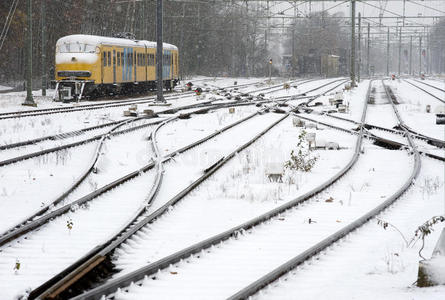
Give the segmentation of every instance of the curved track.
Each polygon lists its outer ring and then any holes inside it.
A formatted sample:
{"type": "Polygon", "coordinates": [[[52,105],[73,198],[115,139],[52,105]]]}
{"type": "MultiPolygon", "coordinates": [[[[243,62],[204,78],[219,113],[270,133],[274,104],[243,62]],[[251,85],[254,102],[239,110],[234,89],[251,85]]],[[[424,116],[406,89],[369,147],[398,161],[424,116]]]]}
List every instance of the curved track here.
{"type": "MultiPolygon", "coordinates": [[[[418,176],[421,166],[420,157],[409,133],[405,131],[408,142],[414,155],[414,163],[412,171],[407,181],[390,197],[382,203],[364,215],[353,222],[317,244],[272,271],[244,288],[230,297],[229,299],[245,299],[256,293],[269,284],[273,282],[300,264],[317,254],[348,234],[360,227],[385,209],[397,200],[408,189],[418,176]]],[[[393,101],[390,102],[399,121],[399,125],[403,128],[404,123],[400,116],[398,111],[393,101]]],[[[392,98],[385,86],[388,98],[392,98]]],[[[364,122],[364,118],[362,118],[362,122],[364,122]]]]}
{"type": "MultiPolygon", "coordinates": [[[[167,157],[165,157],[161,160],[161,164],[159,159],[157,160],[153,163],[148,166],[146,166],[147,170],[151,168],[156,167],[157,171],[162,169],[162,163],[166,161],[175,156],[175,155],[195,146],[191,145],[186,147],[185,147],[172,153],[167,157]]],[[[105,189],[100,189],[97,191],[79,200],[81,200],[82,201],[78,202],[72,204],[81,205],[89,201],[88,197],[89,198],[93,199],[95,197],[120,184],[120,182],[113,182],[113,183],[105,187],[105,189]]],[[[157,179],[155,180],[156,184],[154,184],[152,190],[149,194],[153,194],[153,198],[155,196],[157,188],[155,187],[159,187],[160,183],[162,180],[162,175],[158,175],[163,173],[159,171],[157,173],[157,179]]],[[[221,166],[226,160],[230,159],[230,157],[225,157],[224,159],[217,164],[211,167],[206,173],[211,171],[213,172],[221,166]],[[223,163],[220,165],[218,164],[223,163]]],[[[233,103],[227,103],[229,104],[224,104],[219,106],[219,107],[223,107],[241,105],[250,105],[255,103],[241,103],[237,104],[233,103]]],[[[141,172],[145,172],[144,168],[141,169],[126,176],[129,180],[132,176],[136,176],[141,172]]],[[[169,109],[164,112],[166,113],[174,113],[179,111],[178,107],[173,109],[169,109]]],[[[57,214],[49,216],[48,214],[44,219],[49,220],[54,217],[58,215],[57,214]]],[[[212,135],[210,136],[213,136],[220,133],[221,132],[230,128],[228,125],[227,127],[212,135]]],[[[194,143],[195,145],[204,142],[204,138],[196,143],[194,143]]],[[[203,110],[208,110],[212,107],[208,108],[203,108],[203,110]]],[[[156,135],[152,136],[153,140],[156,140],[155,136],[156,135]]],[[[156,148],[155,144],[153,144],[153,148],[156,148]]],[[[234,151],[232,157],[236,152],[238,151],[234,151]]],[[[245,147],[249,146],[246,143],[245,147]]],[[[40,224],[36,223],[38,227],[40,224]]],[[[193,106],[191,106],[187,108],[191,108],[193,106]]],[[[230,125],[234,127],[234,124],[230,125]]],[[[28,228],[28,229],[32,230],[32,228],[28,228]]],[[[266,102],[268,101],[262,101],[264,102],[262,103],[266,102]]],[[[284,119],[284,117],[281,119],[280,120],[284,119]]],[[[24,231],[28,231],[30,230],[26,230],[24,231]]],[[[85,258],[82,259],[85,260],[85,258]]],[[[156,149],[155,152],[156,154],[156,149]]]]}
{"type": "MultiPolygon", "coordinates": [[[[129,290],[128,285],[142,279],[146,278],[150,281],[147,277],[155,273],[160,269],[167,268],[183,259],[190,257],[190,255],[197,254],[207,248],[244,232],[259,224],[271,219],[271,217],[279,215],[303,201],[304,196],[310,197],[315,193],[319,192],[343,175],[352,165],[359,155],[360,147],[364,129],[363,126],[365,116],[364,112],[362,119],[362,123],[360,127],[360,135],[357,144],[355,154],[353,159],[343,170],[338,173],[338,178],[333,178],[320,188],[310,192],[295,200],[241,225],[171,255],[153,263],[143,268],[105,284],[91,291],[81,295],[74,299],[99,299],[101,295],[108,294],[115,292],[117,288],[122,288],[121,292],[129,290]]],[[[411,175],[404,185],[394,194],[388,199],[368,213],[336,233],[284,265],[270,273],[253,284],[247,287],[232,297],[234,299],[244,299],[276,279],[286,272],[291,268],[319,252],[326,247],[355,229],[360,226],[389,205],[396,199],[409,187],[419,171],[420,163],[419,156],[408,134],[407,134],[409,142],[414,152],[415,160],[413,171],[411,175]]],[[[142,285],[145,281],[136,284],[137,286],[142,285]]]]}

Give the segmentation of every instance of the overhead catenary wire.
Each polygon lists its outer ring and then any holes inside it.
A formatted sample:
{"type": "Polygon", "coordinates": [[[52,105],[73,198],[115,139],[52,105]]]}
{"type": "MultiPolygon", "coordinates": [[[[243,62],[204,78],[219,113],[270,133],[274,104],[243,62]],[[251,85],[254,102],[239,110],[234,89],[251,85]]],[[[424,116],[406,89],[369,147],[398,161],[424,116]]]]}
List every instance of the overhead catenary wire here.
{"type": "Polygon", "coordinates": [[[4,25],[2,31],[0,35],[0,50],[1,50],[8,33],[10,26],[12,22],[13,17],[15,13],[19,0],[13,0],[13,3],[12,3],[9,11],[4,25]]]}

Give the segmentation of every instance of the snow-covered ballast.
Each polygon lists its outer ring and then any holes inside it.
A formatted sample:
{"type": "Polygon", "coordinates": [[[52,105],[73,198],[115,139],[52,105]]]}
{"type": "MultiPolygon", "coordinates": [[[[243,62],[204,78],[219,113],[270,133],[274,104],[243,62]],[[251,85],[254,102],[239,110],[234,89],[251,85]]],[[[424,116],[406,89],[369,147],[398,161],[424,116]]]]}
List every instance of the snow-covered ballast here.
{"type": "MultiPolygon", "coordinates": [[[[55,66],[55,77],[56,91],[54,99],[60,101],[79,100],[85,97],[95,97],[108,94],[118,94],[151,90],[156,88],[156,42],[140,40],[135,40],[88,35],[70,35],[60,38],[56,43],[55,66]]],[[[163,43],[163,76],[164,86],[168,89],[173,88],[179,81],[179,56],[177,47],[171,44],[163,43]]]]}

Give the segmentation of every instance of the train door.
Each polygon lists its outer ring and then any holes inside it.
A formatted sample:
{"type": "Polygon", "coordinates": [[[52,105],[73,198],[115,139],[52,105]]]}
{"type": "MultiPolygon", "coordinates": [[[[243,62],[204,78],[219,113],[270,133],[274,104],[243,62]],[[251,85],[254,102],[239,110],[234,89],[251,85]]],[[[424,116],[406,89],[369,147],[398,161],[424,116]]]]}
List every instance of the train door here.
{"type": "Polygon", "coordinates": [[[171,80],[173,78],[173,74],[175,74],[174,71],[175,73],[174,57],[174,52],[171,52],[170,57],[171,73],[172,75],[170,76],[171,80]]]}
{"type": "Polygon", "coordinates": [[[113,49],[113,83],[116,83],[116,51],[117,50],[113,49]]]}
{"type": "Polygon", "coordinates": [[[137,54],[136,50],[133,54],[132,58],[134,70],[134,80],[136,83],[137,79],[137,54]]]}
{"type": "Polygon", "coordinates": [[[102,46],[101,59],[101,82],[103,85],[104,79],[104,70],[105,72],[104,68],[106,65],[106,52],[102,46]]]}

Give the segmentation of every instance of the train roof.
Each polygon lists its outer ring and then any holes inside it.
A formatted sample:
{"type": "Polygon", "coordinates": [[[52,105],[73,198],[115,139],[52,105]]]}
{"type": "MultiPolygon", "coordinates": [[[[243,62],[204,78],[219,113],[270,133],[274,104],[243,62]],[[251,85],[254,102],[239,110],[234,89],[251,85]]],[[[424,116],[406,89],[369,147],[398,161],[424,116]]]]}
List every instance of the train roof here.
{"type": "MultiPolygon", "coordinates": [[[[105,37],[101,36],[89,35],[75,34],[77,35],[70,35],[60,38],[55,45],[59,45],[65,43],[70,43],[77,42],[85,44],[94,45],[98,45],[102,44],[120,46],[145,46],[149,48],[156,48],[157,43],[152,41],[138,40],[134,40],[121,38],[105,37]]],[[[163,49],[170,50],[179,50],[176,46],[167,43],[163,43],[163,49]]]]}

